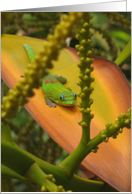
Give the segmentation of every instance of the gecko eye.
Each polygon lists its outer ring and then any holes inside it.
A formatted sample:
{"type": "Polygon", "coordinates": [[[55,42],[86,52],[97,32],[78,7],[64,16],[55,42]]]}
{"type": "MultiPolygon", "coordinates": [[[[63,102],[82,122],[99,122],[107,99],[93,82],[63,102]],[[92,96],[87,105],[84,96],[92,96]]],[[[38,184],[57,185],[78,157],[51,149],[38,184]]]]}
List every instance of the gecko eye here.
{"type": "Polygon", "coordinates": [[[76,99],[77,95],[74,93],[73,94],[73,95],[76,99]]]}
{"type": "Polygon", "coordinates": [[[60,95],[60,100],[63,100],[64,96],[62,95],[60,95]]]}

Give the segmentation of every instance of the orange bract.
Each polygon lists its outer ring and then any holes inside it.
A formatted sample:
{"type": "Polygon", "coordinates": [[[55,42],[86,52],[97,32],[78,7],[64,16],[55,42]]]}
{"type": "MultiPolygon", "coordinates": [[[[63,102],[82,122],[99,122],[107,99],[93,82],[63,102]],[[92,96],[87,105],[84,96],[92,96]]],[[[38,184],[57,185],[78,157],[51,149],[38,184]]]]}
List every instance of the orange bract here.
{"type": "MultiPolygon", "coordinates": [[[[94,117],[91,123],[91,138],[97,135],[101,130],[105,128],[105,124],[109,121],[114,122],[117,117],[121,112],[126,113],[131,104],[130,103],[130,86],[122,72],[116,64],[103,58],[97,57],[93,57],[95,61],[93,62],[94,69],[92,76],[95,80],[92,85],[94,90],[91,96],[95,103],[91,106],[94,117]]],[[[130,129],[124,129],[122,134],[119,135],[116,140],[112,138],[110,138],[108,143],[103,143],[99,145],[99,149],[97,153],[91,153],[82,161],[83,168],[88,169],[119,191],[131,191],[131,174],[130,170],[131,166],[131,133],[130,129]]],[[[50,136],[62,147],[70,154],[75,149],[79,142],[81,137],[81,128],[77,123],[81,118],[81,114],[77,105],[70,107],[57,106],[56,108],[51,108],[47,106],[44,99],[44,95],[40,87],[38,90],[34,89],[35,93],[35,96],[31,98],[25,107],[33,117],[50,136]]],[[[43,46],[43,40],[26,37],[23,37],[11,35],[3,35],[1,43],[2,45],[2,51],[1,55],[2,61],[2,78],[10,88],[14,88],[15,84],[22,78],[20,77],[23,73],[26,67],[29,62],[28,57],[24,49],[23,44],[29,44],[37,54],[43,46]]],[[[58,61],[54,62],[54,68],[49,71],[53,74],[57,74],[66,77],[68,81],[65,87],[70,87],[76,94],[81,89],[75,84],[79,79],[78,77],[79,73],[79,69],[76,62],[80,60],[76,53],[76,50],[71,48],[65,48],[60,53],[58,61]]],[[[76,101],[80,102],[80,98],[76,101]]]]}

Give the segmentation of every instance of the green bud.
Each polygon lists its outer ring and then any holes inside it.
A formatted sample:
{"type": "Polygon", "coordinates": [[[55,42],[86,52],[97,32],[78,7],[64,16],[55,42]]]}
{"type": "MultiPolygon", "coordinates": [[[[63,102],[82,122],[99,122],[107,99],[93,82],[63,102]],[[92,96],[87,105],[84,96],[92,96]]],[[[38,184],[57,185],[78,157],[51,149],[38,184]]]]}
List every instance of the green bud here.
{"type": "Polygon", "coordinates": [[[112,139],[116,139],[117,137],[117,135],[115,134],[111,136],[114,138],[112,139]]]}
{"type": "Polygon", "coordinates": [[[96,153],[97,153],[97,150],[95,149],[91,149],[91,152],[96,153]]]}
{"type": "Polygon", "coordinates": [[[91,39],[87,39],[87,42],[90,43],[93,41],[91,39]]]}
{"type": "Polygon", "coordinates": [[[86,111],[84,110],[86,109],[82,108],[81,107],[80,112],[84,113],[86,111]]]}
{"type": "Polygon", "coordinates": [[[89,90],[89,89],[86,85],[83,89],[84,92],[88,92],[89,90]]]}
{"type": "Polygon", "coordinates": [[[81,103],[77,103],[77,105],[80,109],[82,106],[82,104],[81,103]]]}
{"type": "Polygon", "coordinates": [[[124,113],[120,113],[120,116],[119,114],[118,119],[119,121],[125,117],[127,115],[124,113]]]}
{"type": "Polygon", "coordinates": [[[97,150],[100,148],[98,146],[96,147],[90,150],[92,151],[90,152],[97,153],[97,150]]]}
{"type": "Polygon", "coordinates": [[[115,129],[118,129],[120,126],[119,125],[115,123],[114,126],[115,129]]]}
{"type": "Polygon", "coordinates": [[[91,58],[86,57],[85,61],[86,63],[90,63],[91,62],[91,58]]]}
{"type": "Polygon", "coordinates": [[[110,121],[105,125],[107,129],[112,125],[112,122],[110,121]]]}
{"type": "Polygon", "coordinates": [[[89,99],[89,101],[88,106],[89,106],[93,103],[93,99],[89,99]]]}
{"type": "Polygon", "coordinates": [[[82,79],[83,75],[84,74],[79,74],[79,78],[82,79]]]}
{"type": "Polygon", "coordinates": [[[84,94],[83,91],[80,95],[80,98],[86,98],[85,92],[84,94]]]}
{"type": "Polygon", "coordinates": [[[91,56],[93,53],[90,49],[89,51],[88,49],[87,56],[91,56]]]}
{"type": "Polygon", "coordinates": [[[92,65],[90,68],[91,73],[94,69],[94,67],[92,65]]]}
{"type": "Polygon", "coordinates": [[[84,51],[85,49],[85,47],[84,46],[80,46],[79,49],[79,51],[84,51]]]}
{"type": "Polygon", "coordinates": [[[81,57],[80,60],[82,62],[86,61],[85,60],[85,57],[81,57]]]}
{"type": "Polygon", "coordinates": [[[76,34],[75,37],[78,41],[80,37],[80,35],[78,34],[76,34]]]}
{"type": "Polygon", "coordinates": [[[80,34],[85,34],[87,31],[86,32],[85,28],[83,28],[80,30],[80,34]]]}
{"type": "Polygon", "coordinates": [[[123,129],[121,128],[117,131],[120,133],[124,132],[123,131],[123,129]]]}
{"type": "Polygon", "coordinates": [[[78,50],[79,50],[80,46],[79,44],[74,46],[76,47],[75,48],[78,50]]]}
{"type": "Polygon", "coordinates": [[[91,92],[95,89],[92,87],[89,88],[90,92],[91,92]]]}
{"type": "Polygon", "coordinates": [[[85,74],[90,74],[90,69],[88,67],[85,71],[85,74]]]}
{"type": "Polygon", "coordinates": [[[80,79],[78,82],[77,80],[77,85],[80,86],[82,85],[82,81],[80,79]]]}
{"type": "Polygon", "coordinates": [[[79,92],[75,94],[78,95],[76,96],[80,97],[81,93],[79,92]]]}
{"type": "Polygon", "coordinates": [[[78,124],[81,125],[82,121],[78,121],[78,124]]]}
{"type": "Polygon", "coordinates": [[[90,80],[92,82],[94,82],[95,78],[91,77],[90,80]]]}
{"type": "Polygon", "coordinates": [[[80,52],[81,51],[77,52],[77,55],[80,56],[80,52]]]}
{"type": "Polygon", "coordinates": [[[129,119],[125,119],[124,123],[127,124],[131,123],[130,122],[130,120],[129,119]]]}
{"type": "Polygon", "coordinates": [[[108,142],[108,138],[109,139],[107,136],[104,140],[104,142],[108,142]]]}
{"type": "Polygon", "coordinates": [[[88,42],[84,39],[83,39],[80,44],[82,45],[86,45],[87,43],[88,42]]]}
{"type": "Polygon", "coordinates": [[[90,78],[86,75],[84,75],[82,79],[85,80],[85,81],[89,79],[90,78]]]}
{"type": "Polygon", "coordinates": [[[83,66],[81,61],[77,62],[77,64],[79,68],[83,66]]]}
{"type": "Polygon", "coordinates": [[[94,116],[94,114],[90,114],[90,118],[91,120],[94,116]]]}
{"type": "Polygon", "coordinates": [[[101,137],[103,140],[108,136],[104,133],[102,133],[101,136],[101,137]]]}
{"type": "Polygon", "coordinates": [[[90,108],[86,108],[85,111],[85,113],[90,113],[91,111],[91,109],[90,108]]]}
{"type": "Polygon", "coordinates": [[[46,187],[44,186],[41,187],[41,192],[47,192],[48,191],[46,187]]]}
{"type": "Polygon", "coordinates": [[[81,124],[82,127],[87,127],[87,123],[83,121],[81,124]]]}
{"type": "Polygon", "coordinates": [[[84,28],[88,28],[89,27],[89,23],[87,22],[86,21],[83,25],[84,28]]]}

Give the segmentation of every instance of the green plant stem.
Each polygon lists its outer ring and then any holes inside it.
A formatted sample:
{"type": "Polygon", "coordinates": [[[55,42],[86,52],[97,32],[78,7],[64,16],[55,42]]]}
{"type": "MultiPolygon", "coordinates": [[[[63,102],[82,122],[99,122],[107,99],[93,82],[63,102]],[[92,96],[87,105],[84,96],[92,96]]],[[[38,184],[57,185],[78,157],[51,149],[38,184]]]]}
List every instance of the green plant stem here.
{"type": "Polygon", "coordinates": [[[131,55],[131,39],[129,42],[123,50],[118,57],[114,62],[121,68],[125,62],[131,55]]]}
{"type": "Polygon", "coordinates": [[[6,141],[2,139],[1,142],[1,163],[9,168],[10,168],[14,171],[22,176],[24,175],[24,174],[27,170],[34,162],[34,160],[27,155],[19,151],[17,148],[12,142],[6,141]],[[21,168],[19,167],[22,166],[21,168]],[[19,162],[19,166],[18,164],[19,162]]]}
{"type": "Polygon", "coordinates": [[[43,186],[47,186],[45,187],[49,190],[47,191],[55,191],[57,188],[57,186],[51,181],[46,178],[46,175],[42,170],[37,164],[38,163],[33,163],[31,166],[26,172],[24,176],[35,183],[36,183],[42,187],[43,186]]]}
{"type": "Polygon", "coordinates": [[[73,175],[77,169],[80,164],[87,154],[86,148],[86,144],[82,141],[80,141],[79,145],[77,147],[66,159],[61,162],[58,166],[64,170],[68,178],[70,179],[73,175]]]}
{"type": "MultiPolygon", "coordinates": [[[[63,185],[63,187],[67,190],[71,189],[73,191],[81,191],[79,192],[85,191],[83,192],[90,191],[94,191],[94,192],[98,191],[103,188],[104,184],[102,181],[95,181],[91,180],[83,179],[75,175],[70,179],[67,178],[66,174],[63,169],[58,166],[55,166],[46,162],[42,160],[22,149],[15,144],[12,144],[12,142],[1,140],[2,146],[2,165],[6,165],[6,169],[10,169],[12,171],[13,169],[13,174],[11,175],[11,174],[8,170],[8,172],[3,171],[3,175],[7,175],[7,173],[10,174],[14,179],[14,174],[20,177],[22,176],[36,182],[36,180],[34,180],[34,172],[32,176],[31,170],[32,171],[35,163],[47,174],[53,174],[54,177],[56,181],[56,185],[63,185]]],[[[41,182],[37,183],[43,185],[43,174],[41,178],[41,182]]],[[[35,172],[38,168],[38,166],[35,170],[35,172]]],[[[39,182],[39,177],[38,180],[39,182]]]]}
{"type": "Polygon", "coordinates": [[[86,144],[81,140],[78,146],[77,147],[66,159],[61,162],[58,166],[64,170],[68,178],[70,179],[73,175],[79,166],[80,164],[86,156],[90,153],[93,148],[94,148],[103,141],[100,134],[95,138],[91,140],[90,140],[88,144],[86,144]]]}
{"type": "Polygon", "coordinates": [[[108,142],[109,137],[111,137],[116,138],[119,133],[122,133],[123,126],[124,127],[130,128],[131,120],[131,108],[129,109],[127,114],[121,113],[115,121],[115,123],[113,124],[108,122],[106,125],[106,129],[102,130],[97,136],[92,139],[86,144],[81,140],[79,144],[75,150],[64,160],[58,165],[59,167],[63,169],[69,179],[73,176],[74,173],[77,169],[82,161],[91,151],[95,153],[97,152],[97,146],[102,142],[108,142]]]}
{"type": "MultiPolygon", "coordinates": [[[[86,143],[90,141],[90,119],[88,118],[88,114],[87,116],[87,120],[89,121],[89,125],[86,127],[82,127],[82,138],[81,138],[84,143],[86,143]]],[[[86,120],[84,118],[86,117],[83,115],[82,118],[82,119],[86,120]]]]}
{"type": "Polygon", "coordinates": [[[4,176],[13,178],[18,179],[23,181],[24,180],[28,180],[26,178],[18,174],[6,166],[5,166],[1,164],[1,175],[4,176]]]}

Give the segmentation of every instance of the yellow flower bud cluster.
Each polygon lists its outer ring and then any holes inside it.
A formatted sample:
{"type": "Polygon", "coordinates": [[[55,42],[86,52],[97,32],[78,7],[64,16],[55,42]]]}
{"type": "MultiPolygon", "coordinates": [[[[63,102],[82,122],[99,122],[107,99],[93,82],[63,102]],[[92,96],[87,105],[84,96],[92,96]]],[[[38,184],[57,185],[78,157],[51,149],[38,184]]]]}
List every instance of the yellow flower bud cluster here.
{"type": "Polygon", "coordinates": [[[90,152],[92,152],[96,153],[99,147],[97,146],[102,142],[108,142],[109,138],[111,137],[115,139],[115,137],[116,139],[118,134],[123,132],[123,129],[124,127],[129,128],[131,127],[131,108],[129,108],[127,114],[123,113],[120,114],[113,124],[112,123],[110,120],[106,125],[106,128],[100,131],[100,133],[95,137],[88,142],[87,147],[89,151],[90,148],[90,152]]]}
{"type": "Polygon", "coordinates": [[[54,184],[56,182],[55,177],[54,179],[53,174],[48,174],[47,176],[46,174],[46,179],[47,179],[53,182],[54,184]]]}
{"type": "Polygon", "coordinates": [[[41,192],[47,192],[48,191],[46,187],[44,186],[41,187],[41,192]]]}
{"type": "Polygon", "coordinates": [[[96,151],[100,148],[97,146],[95,148],[91,149],[91,152],[96,153],[98,152],[96,151]]]}
{"type": "Polygon", "coordinates": [[[89,97],[94,89],[95,88],[91,87],[91,83],[95,80],[93,79],[95,78],[91,77],[91,72],[92,72],[94,68],[90,65],[92,64],[94,60],[90,57],[93,53],[92,43],[91,38],[92,34],[90,30],[90,29],[92,25],[89,20],[92,18],[90,14],[89,13],[88,21],[83,24],[82,28],[81,28],[77,31],[78,33],[75,37],[79,40],[80,44],[76,45],[76,49],[78,50],[78,53],[77,53],[80,57],[80,62],[77,63],[78,67],[80,68],[80,72],[79,76],[80,80],[76,83],[81,87],[81,92],[78,94],[77,94],[81,99],[81,103],[78,104],[79,109],[80,107],[80,111],[82,114],[82,121],[80,121],[77,123],[83,127],[83,128],[87,128],[90,124],[90,120],[92,119],[94,115],[89,113],[91,112],[91,111],[90,107],[94,100],[89,97]]]}
{"type": "Polygon", "coordinates": [[[123,128],[125,127],[130,128],[131,124],[131,108],[129,109],[127,114],[123,113],[120,114],[117,119],[116,119],[114,124],[111,124],[113,123],[109,121],[106,125],[106,129],[101,131],[101,133],[100,131],[101,137],[104,142],[108,142],[109,137],[113,137],[114,139],[116,138],[118,134],[123,132],[123,128]]]}
{"type": "Polygon", "coordinates": [[[59,185],[58,187],[57,185],[57,189],[53,192],[73,192],[71,190],[65,191],[65,190],[62,185],[59,185]]]}
{"type": "Polygon", "coordinates": [[[22,106],[29,101],[27,97],[30,97],[34,95],[33,91],[31,90],[34,88],[38,88],[40,84],[41,80],[41,79],[46,73],[45,69],[46,67],[51,68],[52,66],[52,60],[57,60],[58,54],[59,54],[59,50],[65,46],[65,40],[71,33],[73,26],[73,25],[77,24],[77,25],[81,23],[83,20],[83,18],[87,16],[87,13],[73,12],[69,13],[69,15],[63,15],[63,20],[56,27],[53,35],[48,35],[47,39],[49,40],[45,41],[43,46],[43,50],[36,56],[33,62],[33,64],[29,64],[27,70],[25,70],[24,74],[24,78],[23,78],[15,85],[14,89],[9,91],[9,95],[8,96],[3,98],[1,109],[1,115],[2,123],[6,123],[6,118],[14,117],[18,109],[18,106],[22,106]]]}

